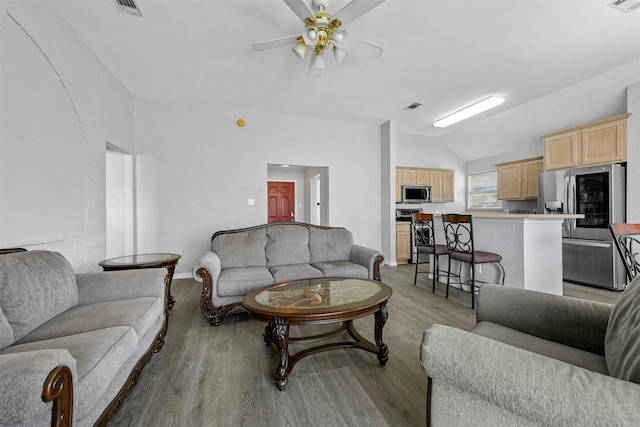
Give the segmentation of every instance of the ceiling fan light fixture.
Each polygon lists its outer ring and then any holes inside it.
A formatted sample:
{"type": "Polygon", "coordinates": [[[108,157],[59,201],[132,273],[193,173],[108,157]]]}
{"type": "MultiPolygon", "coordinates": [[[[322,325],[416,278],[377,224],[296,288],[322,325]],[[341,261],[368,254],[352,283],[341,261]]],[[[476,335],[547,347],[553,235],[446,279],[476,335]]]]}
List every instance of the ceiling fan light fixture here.
{"type": "Polygon", "coordinates": [[[292,50],[296,55],[302,59],[304,59],[306,53],[308,48],[306,44],[302,41],[299,41],[292,49],[292,50]]]}
{"type": "Polygon", "coordinates": [[[316,27],[311,26],[307,26],[304,30],[302,35],[304,43],[308,46],[314,47],[316,45],[318,38],[318,31],[316,27]]]}
{"type": "Polygon", "coordinates": [[[316,54],[312,60],[311,67],[311,68],[316,69],[324,69],[325,65],[324,66],[324,61],[321,54],[316,54]]]}
{"type": "Polygon", "coordinates": [[[334,50],[334,56],[335,58],[337,63],[340,64],[344,59],[347,55],[348,53],[345,49],[338,47],[337,46],[334,50]]]}
{"type": "Polygon", "coordinates": [[[446,127],[476,115],[502,104],[506,100],[503,98],[495,96],[491,96],[489,97],[470,105],[447,116],[441,119],[437,120],[434,124],[435,127],[439,127],[441,128],[446,127]]]}
{"type": "Polygon", "coordinates": [[[345,43],[347,38],[347,34],[345,30],[340,30],[335,33],[333,37],[333,42],[335,46],[339,48],[343,47],[345,43]]]}

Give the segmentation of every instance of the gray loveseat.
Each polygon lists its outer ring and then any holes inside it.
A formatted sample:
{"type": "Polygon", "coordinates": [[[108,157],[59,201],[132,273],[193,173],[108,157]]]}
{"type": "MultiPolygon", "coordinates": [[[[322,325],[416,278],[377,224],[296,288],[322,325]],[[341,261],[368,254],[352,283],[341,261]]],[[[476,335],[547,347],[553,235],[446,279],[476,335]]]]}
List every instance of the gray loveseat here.
{"type": "Polygon", "coordinates": [[[481,288],[477,314],[477,325],[471,333],[437,324],[425,331],[421,351],[422,365],[428,376],[427,390],[427,425],[438,426],[640,426],[640,275],[620,296],[615,306],[607,304],[493,285],[485,285],[481,288]]]}
{"type": "Polygon", "coordinates": [[[154,353],[162,347],[167,328],[165,288],[165,269],[156,269],[76,274],[69,263],[60,253],[45,251],[31,251],[0,254],[0,426],[34,426],[63,425],[88,426],[106,424],[119,409],[125,396],[137,380],[143,368],[154,353]]]}
{"type": "Polygon", "coordinates": [[[203,314],[213,326],[218,326],[224,317],[244,311],[241,303],[245,295],[258,288],[275,283],[298,279],[324,277],[355,277],[380,280],[380,267],[383,257],[381,252],[354,243],[352,233],[343,228],[318,226],[295,222],[258,225],[254,227],[216,232],[211,238],[211,250],[206,252],[193,268],[194,279],[204,282],[200,306],[203,314]]]}

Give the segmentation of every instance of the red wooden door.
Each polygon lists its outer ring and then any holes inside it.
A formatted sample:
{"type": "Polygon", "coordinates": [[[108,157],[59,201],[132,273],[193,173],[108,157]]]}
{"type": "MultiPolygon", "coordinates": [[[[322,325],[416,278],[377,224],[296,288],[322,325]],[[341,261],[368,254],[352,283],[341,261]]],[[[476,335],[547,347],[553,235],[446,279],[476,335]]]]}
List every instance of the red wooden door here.
{"type": "Polygon", "coordinates": [[[293,182],[268,182],[268,223],[279,222],[291,222],[295,221],[295,187],[293,182]]]}

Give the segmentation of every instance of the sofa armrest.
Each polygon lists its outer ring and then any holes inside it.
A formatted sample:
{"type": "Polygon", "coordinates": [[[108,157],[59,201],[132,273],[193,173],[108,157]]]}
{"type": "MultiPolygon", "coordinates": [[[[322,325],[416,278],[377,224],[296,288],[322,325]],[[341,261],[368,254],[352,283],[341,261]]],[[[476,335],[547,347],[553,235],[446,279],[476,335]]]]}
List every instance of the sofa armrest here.
{"type": "Polygon", "coordinates": [[[380,272],[380,266],[384,258],[382,253],[378,251],[361,245],[353,244],[350,253],[350,261],[363,266],[367,268],[369,273],[369,279],[381,281],[380,272]]]}
{"type": "Polygon", "coordinates": [[[195,280],[201,282],[203,281],[203,278],[197,273],[198,269],[203,268],[207,269],[209,273],[211,280],[212,284],[216,284],[221,271],[221,264],[219,256],[213,251],[208,251],[201,256],[197,263],[193,266],[192,270],[192,274],[195,280]]]}
{"type": "Polygon", "coordinates": [[[604,355],[604,341],[608,320],[614,305],[597,302],[527,290],[493,285],[483,285],[481,289],[476,317],[478,322],[486,321],[498,324],[518,331],[601,355],[604,355]]]}
{"type": "MultiPolygon", "coordinates": [[[[52,410],[54,404],[45,400],[45,392],[42,388],[51,372],[59,366],[65,366],[70,369],[72,383],[56,383],[56,389],[60,388],[67,397],[72,397],[77,385],[76,361],[67,350],[61,349],[41,350],[10,353],[0,355],[0,412],[2,416],[1,425],[52,425],[52,410]]],[[[59,409],[71,419],[72,407],[67,400],[64,408],[59,409]]]]}
{"type": "Polygon", "coordinates": [[[640,385],[597,373],[547,357],[464,331],[441,325],[436,325],[425,331],[421,348],[421,360],[424,370],[434,383],[442,381],[473,396],[539,425],[635,425],[640,418],[640,385]]]}
{"type": "Polygon", "coordinates": [[[153,268],[149,269],[143,269],[112,271],[106,272],[77,274],[76,278],[80,302],[81,305],[140,297],[152,297],[165,298],[165,280],[167,272],[166,268],[153,268]]]}

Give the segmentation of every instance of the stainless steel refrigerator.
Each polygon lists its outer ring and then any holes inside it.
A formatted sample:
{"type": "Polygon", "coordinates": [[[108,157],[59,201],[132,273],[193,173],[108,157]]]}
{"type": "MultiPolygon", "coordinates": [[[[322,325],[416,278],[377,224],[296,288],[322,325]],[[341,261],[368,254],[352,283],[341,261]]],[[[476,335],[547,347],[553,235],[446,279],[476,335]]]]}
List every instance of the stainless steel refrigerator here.
{"type": "Polygon", "coordinates": [[[609,229],[611,223],[625,222],[626,169],[624,165],[612,164],[540,173],[539,178],[539,188],[538,209],[539,213],[551,213],[584,214],[584,219],[565,219],[563,227],[563,278],[568,281],[615,290],[623,290],[626,285],[626,277],[623,265],[618,254],[609,229]]]}

